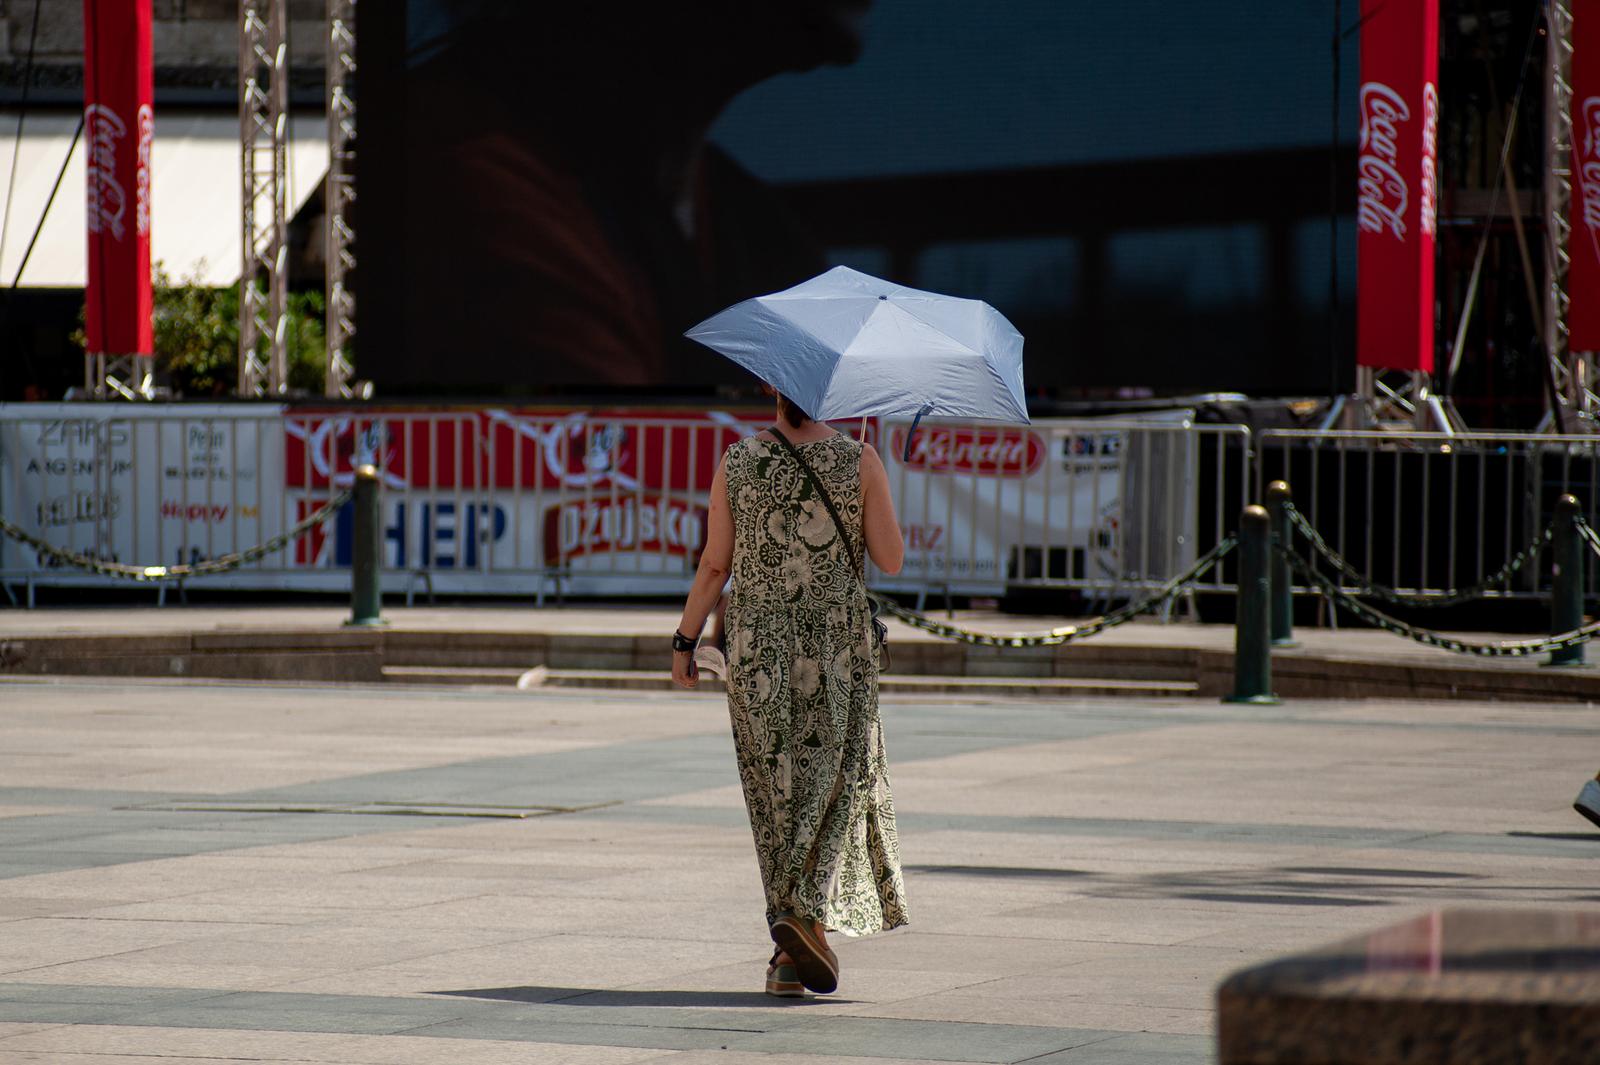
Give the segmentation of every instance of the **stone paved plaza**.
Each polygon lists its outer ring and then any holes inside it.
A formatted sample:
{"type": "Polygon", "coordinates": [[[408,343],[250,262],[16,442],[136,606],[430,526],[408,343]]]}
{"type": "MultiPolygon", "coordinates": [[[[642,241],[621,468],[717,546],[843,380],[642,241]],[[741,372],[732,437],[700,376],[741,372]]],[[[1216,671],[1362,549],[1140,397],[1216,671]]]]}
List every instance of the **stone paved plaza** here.
{"type": "Polygon", "coordinates": [[[1572,795],[1600,763],[1600,709],[1467,703],[1292,702],[1280,707],[1234,707],[1207,701],[888,701],[884,703],[913,926],[877,938],[841,942],[842,986],[835,996],[785,1003],[760,994],[768,952],[757,874],[736,782],[723,702],[714,696],[15,680],[0,683],[0,1062],[69,1065],[171,1062],[550,1063],[1052,1062],[1062,1065],[1187,1065],[1212,1061],[1214,987],[1234,969],[1441,906],[1595,908],[1600,837],[1570,810],[1572,795]]]}

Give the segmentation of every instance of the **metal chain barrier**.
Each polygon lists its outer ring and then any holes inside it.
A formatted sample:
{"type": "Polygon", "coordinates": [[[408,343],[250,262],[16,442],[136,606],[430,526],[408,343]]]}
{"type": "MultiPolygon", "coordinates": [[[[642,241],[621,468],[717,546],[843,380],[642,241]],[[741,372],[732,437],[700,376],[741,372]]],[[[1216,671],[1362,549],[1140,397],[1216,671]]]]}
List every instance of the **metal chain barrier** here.
{"type": "Polygon", "coordinates": [[[1463,640],[1411,625],[1373,608],[1316,570],[1312,564],[1287,547],[1278,544],[1276,549],[1286,557],[1293,569],[1331,600],[1376,627],[1423,644],[1458,653],[1487,657],[1523,657],[1544,654],[1586,642],[1600,633],[1600,621],[1568,632],[1535,640],[1480,642],[1463,640]]]}
{"type": "Polygon", "coordinates": [[[101,575],[143,582],[187,579],[235,569],[280,550],[311,528],[325,521],[353,497],[353,490],[347,489],[331,499],[287,531],[259,545],[196,563],[170,566],[136,566],[106,561],[60,549],[27,532],[0,516],[0,531],[63,564],[101,575]]]}
{"type": "Polygon", "coordinates": [[[1598,532],[1584,520],[1580,517],[1577,522],[1578,533],[1595,555],[1600,556],[1600,532],[1598,532]]]}
{"type": "MultiPolygon", "coordinates": [[[[1364,595],[1395,605],[1414,608],[1445,607],[1481,598],[1491,589],[1505,582],[1536,556],[1538,552],[1552,540],[1554,525],[1548,526],[1526,547],[1515,555],[1499,570],[1469,588],[1456,590],[1444,595],[1423,595],[1403,593],[1375,584],[1332,548],[1303,514],[1287,501],[1283,505],[1290,520],[1317,552],[1364,595]]],[[[1590,541],[1600,552],[1600,537],[1590,541]]]]}
{"type": "Polygon", "coordinates": [[[1038,633],[989,634],[934,620],[875,593],[869,593],[884,613],[892,616],[910,626],[940,637],[975,645],[1014,648],[1060,645],[1093,636],[1160,607],[1175,598],[1217,564],[1237,544],[1236,537],[1226,537],[1183,573],[1173,578],[1149,597],[1082,624],[1062,627],[1038,633]]]}

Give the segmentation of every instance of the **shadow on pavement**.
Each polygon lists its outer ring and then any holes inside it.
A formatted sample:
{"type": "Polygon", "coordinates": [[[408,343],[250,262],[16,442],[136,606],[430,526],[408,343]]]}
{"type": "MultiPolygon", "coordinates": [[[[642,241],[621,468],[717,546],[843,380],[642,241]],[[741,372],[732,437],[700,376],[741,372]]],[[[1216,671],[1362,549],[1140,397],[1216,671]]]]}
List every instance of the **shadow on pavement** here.
{"type": "Polygon", "coordinates": [[[824,1003],[848,1003],[852,1000],[835,996],[778,997],[759,992],[594,989],[535,986],[448,990],[432,994],[532,1003],[558,1003],[562,1005],[604,1007],[747,1008],[770,1008],[824,1003]]]}

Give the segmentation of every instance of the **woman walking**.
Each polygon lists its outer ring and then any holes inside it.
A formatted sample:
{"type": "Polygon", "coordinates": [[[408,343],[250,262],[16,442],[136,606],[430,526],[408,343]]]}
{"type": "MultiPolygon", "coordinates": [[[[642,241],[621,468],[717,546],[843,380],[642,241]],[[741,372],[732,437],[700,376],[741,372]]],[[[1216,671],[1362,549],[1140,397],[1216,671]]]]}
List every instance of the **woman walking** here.
{"type": "Polygon", "coordinates": [[[768,966],[766,990],[774,996],[832,992],[838,984],[839,964],[825,933],[868,934],[905,924],[907,916],[877,697],[877,649],[863,575],[863,553],[886,574],[899,572],[904,549],[882,462],[873,448],[834,431],[779,395],[777,426],[728,447],[712,483],[706,546],[673,643],[673,678],[681,687],[694,688],[697,678],[692,658],[696,638],[731,572],[733,580],[726,618],[728,700],[739,770],[766,898],[766,918],[777,950],[768,966]]]}

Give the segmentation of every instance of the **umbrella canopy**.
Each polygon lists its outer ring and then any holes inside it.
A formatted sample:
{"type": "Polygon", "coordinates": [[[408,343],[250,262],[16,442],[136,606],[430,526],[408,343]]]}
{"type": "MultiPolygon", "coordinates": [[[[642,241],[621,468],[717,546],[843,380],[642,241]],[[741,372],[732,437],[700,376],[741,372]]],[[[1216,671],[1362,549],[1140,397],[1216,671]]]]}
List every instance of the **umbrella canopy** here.
{"type": "Polygon", "coordinates": [[[948,296],[900,286],[841,265],[785,291],[742,301],[688,330],[685,335],[730,358],[793,400],[813,418],[824,421],[867,416],[919,418],[924,415],[1028,423],[1022,371],[1023,338],[1005,317],[983,301],[948,296]]]}

